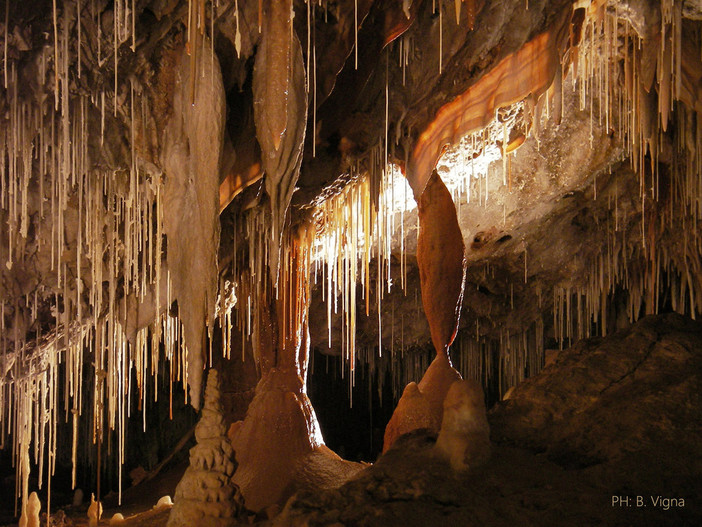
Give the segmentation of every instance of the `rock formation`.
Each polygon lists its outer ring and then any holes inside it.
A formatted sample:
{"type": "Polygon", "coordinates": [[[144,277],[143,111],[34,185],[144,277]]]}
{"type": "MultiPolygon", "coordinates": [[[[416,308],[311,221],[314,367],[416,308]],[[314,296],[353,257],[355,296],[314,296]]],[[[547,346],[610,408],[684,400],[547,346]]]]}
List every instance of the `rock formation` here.
{"type": "Polygon", "coordinates": [[[237,424],[232,434],[232,440],[238,465],[233,481],[240,487],[247,506],[250,510],[259,511],[269,506],[283,503],[298,488],[325,488],[339,486],[363,467],[359,464],[345,461],[325,446],[315,413],[298,376],[289,371],[272,368],[261,380],[257,386],[254,398],[250,405],[245,419],[237,424]]]}
{"type": "MultiPolygon", "coordinates": [[[[187,376],[192,405],[199,410],[202,387],[202,376],[205,352],[203,345],[206,328],[212,328],[217,297],[217,251],[219,244],[219,176],[226,104],[219,61],[203,53],[190,54],[183,48],[176,60],[173,89],[173,111],[163,133],[163,165],[165,174],[163,228],[168,240],[167,261],[173,296],[178,302],[187,350],[187,376]]],[[[199,45],[206,49],[212,45],[198,33],[194,38],[202,41],[199,45]]]]}
{"type": "MultiPolygon", "coordinates": [[[[0,428],[12,438],[18,492],[26,506],[30,482],[56,472],[70,450],[75,475],[96,466],[128,466],[135,457],[124,443],[136,403],[150,432],[155,425],[149,399],[181,380],[190,385],[190,403],[199,407],[206,350],[228,359],[233,347],[253,348],[257,400],[233,434],[241,462],[237,476],[257,507],[278,504],[297,488],[335,486],[353,469],[324,447],[305,385],[310,350],[338,362],[352,385],[367,369],[379,387],[390,376],[393,399],[405,392],[387,429],[386,454],[392,456],[401,434],[421,443],[423,461],[440,451],[460,469],[462,444],[445,435],[434,450],[431,434],[462,428],[466,417],[447,395],[458,376],[485,380],[490,403],[543,368],[545,347],[562,348],[594,335],[606,336],[650,313],[677,312],[693,318],[702,315],[702,70],[698,42],[702,29],[701,1],[527,0],[327,0],[222,0],[5,0],[0,11],[0,428]],[[310,222],[304,257],[290,256],[290,229],[310,222]],[[431,346],[437,357],[422,378],[431,346]]],[[[546,407],[551,379],[520,386],[494,415],[493,435],[528,439],[576,465],[611,459],[631,446],[609,428],[609,445],[599,444],[589,415],[624,423],[626,386],[646,399],[652,395],[627,383],[645,373],[650,358],[628,370],[632,357],[624,354],[608,369],[623,376],[597,375],[583,400],[546,407]],[[519,415],[535,426],[517,427],[519,415]]],[[[578,384],[600,356],[569,369],[578,384]]],[[[155,453],[170,449],[165,434],[151,434],[155,453]]],[[[640,435],[645,417],[626,424],[640,435]]],[[[237,407],[237,419],[245,414],[248,397],[237,407]]],[[[656,419],[663,445],[668,428],[656,419]]],[[[374,443],[379,412],[368,437],[374,443]]],[[[674,359],[688,356],[677,344],[674,359]]],[[[347,401],[334,400],[341,414],[347,401]]]]}
{"type": "Polygon", "coordinates": [[[437,172],[434,170],[425,187],[419,188],[418,204],[419,231],[417,245],[417,263],[419,268],[422,303],[429,326],[432,342],[436,351],[436,356],[418,386],[411,383],[405,390],[396,410],[386,428],[383,451],[387,450],[400,435],[416,428],[427,428],[437,432],[442,420],[443,402],[451,384],[462,377],[452,366],[448,350],[458,330],[464,290],[466,271],[465,245],[457,219],[455,203],[437,172]]]}
{"type": "MultiPolygon", "coordinates": [[[[467,443],[470,456],[474,454],[468,441],[442,438],[447,427],[473,432],[485,442],[487,427],[483,412],[465,412],[482,406],[481,388],[467,381],[455,382],[447,394],[444,425],[437,441],[431,433],[416,431],[402,437],[376,463],[341,488],[331,491],[300,494],[289,501],[275,526],[367,525],[377,527],[397,526],[490,525],[495,527],[561,525],[644,525],[672,527],[700,524],[702,509],[697,498],[702,490],[702,481],[699,476],[702,465],[702,399],[699,388],[702,374],[702,324],[674,314],[646,317],[633,326],[604,338],[587,339],[561,352],[552,364],[517,387],[508,401],[501,402],[487,415],[492,434],[491,456],[484,465],[454,472],[435,460],[439,452],[461,452],[467,443]],[[612,494],[624,493],[635,488],[647,506],[612,506],[612,494]]],[[[455,459],[459,464],[469,458],[458,455],[455,459]]]]}
{"type": "Polygon", "coordinates": [[[443,402],[443,415],[441,427],[435,448],[438,455],[450,462],[452,468],[457,471],[462,471],[476,468],[486,463],[490,455],[490,431],[487,419],[482,387],[474,381],[462,380],[453,382],[443,402]]]}
{"type": "Polygon", "coordinates": [[[386,428],[384,439],[383,452],[387,451],[400,436],[416,429],[429,429],[437,434],[442,422],[443,406],[446,395],[453,383],[461,379],[460,373],[452,367],[445,353],[439,353],[430,365],[419,384],[413,382],[407,385],[386,428]]]}
{"type": "Polygon", "coordinates": [[[232,448],[226,436],[226,431],[219,401],[220,393],[218,374],[216,370],[210,369],[208,376],[202,416],[196,427],[195,434],[197,443],[190,451],[190,465],[176,489],[174,503],[168,521],[168,527],[225,527],[233,525],[237,522],[237,517],[243,509],[243,500],[238,488],[231,479],[235,469],[232,448]]]}
{"type": "Polygon", "coordinates": [[[40,527],[40,519],[41,503],[36,492],[32,492],[29,496],[25,509],[22,513],[19,523],[19,527],[40,527]]]}
{"type": "Polygon", "coordinates": [[[91,502],[88,508],[87,513],[88,518],[90,527],[97,526],[101,517],[103,513],[103,508],[102,503],[95,500],[94,494],[91,494],[91,502]]]}

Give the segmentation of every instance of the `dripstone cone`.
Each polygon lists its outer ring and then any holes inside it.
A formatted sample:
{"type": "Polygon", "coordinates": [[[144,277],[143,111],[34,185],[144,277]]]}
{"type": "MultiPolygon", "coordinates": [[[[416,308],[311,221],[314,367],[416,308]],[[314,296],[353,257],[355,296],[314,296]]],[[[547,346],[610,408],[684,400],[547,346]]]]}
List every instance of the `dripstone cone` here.
{"type": "Polygon", "coordinates": [[[190,465],[176,489],[174,504],[168,520],[168,527],[206,527],[227,527],[236,524],[238,515],[243,509],[243,498],[238,488],[231,479],[236,467],[234,460],[234,452],[227,438],[221,406],[218,374],[216,370],[211,369],[208,376],[202,417],[196,427],[195,434],[197,443],[190,451],[190,465]]]}

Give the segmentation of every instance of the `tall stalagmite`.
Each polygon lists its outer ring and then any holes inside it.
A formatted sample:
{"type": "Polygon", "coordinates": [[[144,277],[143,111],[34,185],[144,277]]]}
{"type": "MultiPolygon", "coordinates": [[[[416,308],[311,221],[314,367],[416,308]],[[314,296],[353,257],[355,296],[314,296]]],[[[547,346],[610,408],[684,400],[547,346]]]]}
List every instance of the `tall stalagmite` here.
{"type": "Polygon", "coordinates": [[[176,489],[174,504],[168,520],[168,527],[227,527],[237,523],[237,517],[243,509],[243,499],[237,486],[233,483],[231,478],[235,470],[234,453],[227,437],[220,401],[220,390],[218,372],[212,368],[208,374],[204,405],[202,416],[195,429],[197,443],[190,451],[190,465],[176,489]]]}

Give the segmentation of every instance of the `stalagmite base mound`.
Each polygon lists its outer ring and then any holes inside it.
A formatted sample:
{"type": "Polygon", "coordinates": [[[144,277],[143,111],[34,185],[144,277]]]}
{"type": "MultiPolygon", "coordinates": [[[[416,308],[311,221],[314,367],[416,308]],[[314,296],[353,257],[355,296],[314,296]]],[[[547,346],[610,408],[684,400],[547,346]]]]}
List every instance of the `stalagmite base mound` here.
{"type": "Polygon", "coordinates": [[[462,380],[460,374],[451,365],[447,357],[443,354],[439,354],[430,365],[419,384],[413,383],[408,384],[386,428],[384,439],[383,452],[387,451],[400,436],[414,430],[425,428],[438,434],[442,421],[444,399],[454,381],[462,380]]]}
{"type": "Polygon", "coordinates": [[[482,387],[476,381],[461,380],[453,383],[446,394],[443,405],[443,419],[435,449],[439,456],[449,461],[453,469],[457,471],[463,471],[483,465],[490,457],[490,431],[487,419],[482,387]]]}
{"type": "Polygon", "coordinates": [[[339,486],[361,469],[362,465],[345,461],[324,446],[322,435],[313,409],[300,378],[296,373],[273,368],[262,377],[244,420],[236,424],[231,438],[238,465],[233,481],[240,487],[248,509],[259,511],[269,506],[282,503],[298,488],[325,488],[339,486]]]}

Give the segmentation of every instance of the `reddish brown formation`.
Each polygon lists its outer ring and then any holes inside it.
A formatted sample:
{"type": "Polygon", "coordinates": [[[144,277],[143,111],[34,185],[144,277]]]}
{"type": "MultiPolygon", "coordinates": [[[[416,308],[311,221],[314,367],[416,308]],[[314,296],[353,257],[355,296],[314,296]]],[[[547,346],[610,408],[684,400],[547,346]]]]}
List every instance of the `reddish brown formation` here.
{"type": "Polygon", "coordinates": [[[428,429],[438,433],[441,426],[443,415],[443,406],[446,395],[453,383],[461,379],[459,372],[453,368],[446,354],[438,354],[425,373],[419,384],[412,382],[407,385],[386,428],[384,439],[383,452],[387,451],[398,438],[402,435],[418,429],[428,429]]]}
{"type": "Polygon", "coordinates": [[[563,43],[568,34],[565,19],[552,29],[537,36],[523,46],[518,51],[507,56],[500,63],[466,91],[441,108],[434,119],[419,137],[411,156],[407,172],[407,177],[417,199],[422,193],[444,146],[455,143],[464,135],[484,127],[494,118],[495,109],[520,101],[529,95],[538,96],[542,94],[549,88],[559,67],[563,43]]]}
{"type": "Polygon", "coordinates": [[[435,170],[418,202],[419,221],[420,225],[417,246],[417,262],[419,268],[423,307],[429,324],[433,344],[438,354],[446,353],[455,336],[457,330],[463,294],[466,264],[463,237],[458,223],[455,206],[450,194],[435,170]]]}
{"type": "Polygon", "coordinates": [[[423,307],[429,324],[432,339],[437,355],[419,384],[411,383],[406,387],[395,411],[386,428],[383,451],[388,450],[398,437],[415,429],[426,428],[438,432],[441,423],[445,396],[452,383],[462,378],[452,366],[447,352],[457,332],[464,289],[466,263],[464,242],[457,218],[455,206],[450,194],[435,170],[419,200],[418,211],[420,225],[417,246],[417,262],[419,268],[423,307]]]}
{"type": "Polygon", "coordinates": [[[395,442],[399,437],[412,431],[413,430],[425,428],[434,430],[438,430],[440,426],[440,421],[432,411],[428,401],[424,395],[419,391],[417,383],[411,381],[405,388],[402,395],[392,416],[385,429],[383,447],[383,452],[386,452],[395,442]]]}

